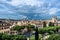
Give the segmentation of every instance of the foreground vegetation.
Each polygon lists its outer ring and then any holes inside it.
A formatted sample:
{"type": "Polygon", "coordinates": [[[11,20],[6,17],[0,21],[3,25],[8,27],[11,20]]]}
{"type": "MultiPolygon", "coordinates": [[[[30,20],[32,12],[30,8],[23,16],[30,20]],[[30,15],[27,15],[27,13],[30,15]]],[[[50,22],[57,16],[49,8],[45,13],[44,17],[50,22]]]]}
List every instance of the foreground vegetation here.
{"type": "Polygon", "coordinates": [[[54,34],[50,35],[50,37],[45,40],[60,40],[60,35],[58,34],[54,34]]]}
{"type": "MultiPolygon", "coordinates": [[[[60,28],[59,26],[50,26],[50,27],[38,28],[38,33],[41,34],[48,33],[49,34],[53,34],[57,32],[58,32],[58,31],[60,28]]],[[[16,31],[20,32],[20,30],[26,28],[31,30],[32,32],[34,29],[34,32],[36,28],[32,25],[27,25],[29,26],[24,25],[26,26],[22,25],[24,26],[16,26],[12,28],[12,30],[16,30],[16,31]]]]}
{"type": "Polygon", "coordinates": [[[41,28],[38,30],[39,34],[45,34],[43,33],[53,34],[59,31],[60,27],[58,26],[53,26],[51,27],[47,27],[41,28]]]}
{"type": "MultiPolygon", "coordinates": [[[[9,35],[1,33],[0,34],[0,40],[26,40],[26,37],[22,35],[9,35]]],[[[52,34],[49,36],[50,37],[45,40],[60,40],[60,35],[58,34],[52,34]]],[[[32,35],[30,38],[30,40],[35,40],[35,35],[32,35]]],[[[41,34],[40,36],[39,34],[39,40],[43,39],[42,38],[41,34]]]]}
{"type": "Polygon", "coordinates": [[[25,36],[21,35],[9,35],[1,33],[0,34],[0,40],[26,40],[25,36]]]}
{"type": "MultiPolygon", "coordinates": [[[[46,40],[60,40],[60,36],[59,31],[60,27],[54,26],[50,26],[50,27],[38,28],[39,40],[42,40],[44,37],[49,35],[50,36],[45,39],[46,40]],[[46,35],[46,33],[47,33],[47,34],[46,35]]],[[[0,33],[0,40],[26,40],[26,37],[23,35],[17,35],[19,34],[15,35],[9,35],[0,33]]],[[[15,30],[19,32],[21,32],[19,31],[25,28],[29,29],[28,30],[28,33],[30,28],[30,31],[35,31],[37,29],[32,25],[25,26],[27,25],[23,26],[25,25],[21,26],[16,26],[10,29],[15,30]]],[[[30,36],[30,40],[35,40],[35,34],[32,34],[32,36],[30,36]]]]}

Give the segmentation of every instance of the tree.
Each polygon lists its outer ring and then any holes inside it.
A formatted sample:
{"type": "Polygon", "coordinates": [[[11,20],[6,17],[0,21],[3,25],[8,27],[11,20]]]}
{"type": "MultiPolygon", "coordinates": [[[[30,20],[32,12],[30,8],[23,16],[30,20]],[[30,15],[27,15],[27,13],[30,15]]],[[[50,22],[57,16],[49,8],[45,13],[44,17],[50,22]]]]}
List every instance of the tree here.
{"type": "Polygon", "coordinates": [[[2,40],[2,37],[3,33],[0,33],[0,40],[2,40]]]}
{"type": "Polygon", "coordinates": [[[51,34],[49,38],[46,39],[49,40],[60,40],[60,35],[56,34],[52,34],[52,36],[51,34]]]}
{"type": "Polygon", "coordinates": [[[46,22],[44,20],[43,25],[43,27],[46,27],[46,22]]]}
{"type": "Polygon", "coordinates": [[[19,31],[22,29],[26,28],[33,29],[34,31],[34,26],[32,25],[24,25],[20,26],[15,26],[12,28],[10,29],[14,30],[19,31]]]}
{"type": "Polygon", "coordinates": [[[26,37],[22,35],[11,35],[0,33],[0,40],[26,40],[26,37]]]}
{"type": "Polygon", "coordinates": [[[35,40],[38,40],[39,39],[38,28],[39,27],[36,27],[35,32],[35,40]]]}
{"type": "Polygon", "coordinates": [[[25,26],[15,26],[10,29],[13,30],[20,31],[20,30],[25,28],[25,26]]]}
{"type": "Polygon", "coordinates": [[[49,21],[49,26],[54,26],[54,23],[50,22],[49,21]]]}
{"type": "MultiPolygon", "coordinates": [[[[10,29],[18,31],[18,34],[20,34],[23,35],[21,34],[26,35],[28,33],[30,37],[30,35],[32,30],[34,30],[34,26],[32,25],[24,25],[20,26],[16,26],[10,29]],[[22,29],[22,30],[21,31],[21,29],[22,29]]],[[[26,36],[25,35],[25,37],[26,37],[26,36]]],[[[29,38],[29,37],[28,36],[28,38],[29,38]]]]}
{"type": "Polygon", "coordinates": [[[56,27],[52,26],[54,27],[49,27],[41,28],[37,31],[41,34],[47,33],[52,34],[57,32],[55,31],[59,31],[56,29],[60,29],[60,27],[56,27]]]}
{"type": "Polygon", "coordinates": [[[4,34],[2,36],[2,40],[11,40],[11,39],[10,35],[4,34]]]}

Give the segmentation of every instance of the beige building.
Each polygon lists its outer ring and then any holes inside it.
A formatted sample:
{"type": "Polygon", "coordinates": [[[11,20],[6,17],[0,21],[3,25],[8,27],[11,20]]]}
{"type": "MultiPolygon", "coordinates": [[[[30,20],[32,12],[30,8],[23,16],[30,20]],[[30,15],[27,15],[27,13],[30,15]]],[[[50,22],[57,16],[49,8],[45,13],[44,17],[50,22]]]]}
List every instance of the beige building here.
{"type": "Polygon", "coordinates": [[[19,26],[24,25],[30,25],[28,24],[34,25],[38,25],[38,26],[43,28],[44,21],[45,22],[47,27],[48,27],[50,22],[54,24],[54,26],[60,26],[60,21],[57,20],[57,17],[54,16],[51,20],[24,20],[18,21],[16,25],[21,25],[19,26]]]}
{"type": "Polygon", "coordinates": [[[17,25],[21,26],[22,25],[29,25],[29,24],[37,26],[40,28],[43,28],[45,26],[43,25],[45,22],[46,26],[47,27],[48,27],[50,22],[53,23],[54,26],[60,26],[60,20],[59,22],[56,16],[55,16],[50,20],[0,20],[0,33],[12,33],[10,34],[16,33],[14,34],[18,33],[15,31],[11,31],[10,29],[15,26],[17,25]]]}

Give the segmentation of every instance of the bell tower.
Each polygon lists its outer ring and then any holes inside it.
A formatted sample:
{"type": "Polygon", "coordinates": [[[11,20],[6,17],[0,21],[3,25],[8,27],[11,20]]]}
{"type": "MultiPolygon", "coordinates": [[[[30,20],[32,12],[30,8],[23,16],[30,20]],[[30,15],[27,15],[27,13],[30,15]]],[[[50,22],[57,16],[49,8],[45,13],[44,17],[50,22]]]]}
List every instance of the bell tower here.
{"type": "Polygon", "coordinates": [[[57,16],[53,16],[52,20],[55,24],[57,21],[57,16]]]}

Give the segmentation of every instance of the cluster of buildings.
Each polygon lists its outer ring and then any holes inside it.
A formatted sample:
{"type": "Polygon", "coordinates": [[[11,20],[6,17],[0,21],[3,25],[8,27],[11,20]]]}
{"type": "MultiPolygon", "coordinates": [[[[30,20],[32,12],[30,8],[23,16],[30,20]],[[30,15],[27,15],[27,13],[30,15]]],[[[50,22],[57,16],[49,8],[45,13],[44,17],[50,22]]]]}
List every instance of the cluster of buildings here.
{"type": "Polygon", "coordinates": [[[56,26],[60,26],[60,20],[59,22],[56,16],[54,16],[54,18],[53,16],[51,20],[16,20],[4,19],[0,19],[0,33],[8,33],[12,34],[16,33],[14,34],[18,33],[15,31],[11,31],[10,29],[15,26],[17,25],[22,26],[23,25],[27,25],[31,24],[32,25],[36,25],[41,28],[45,27],[44,26],[44,22],[45,23],[47,28],[49,25],[49,23],[53,23],[55,27],[56,26]]]}

